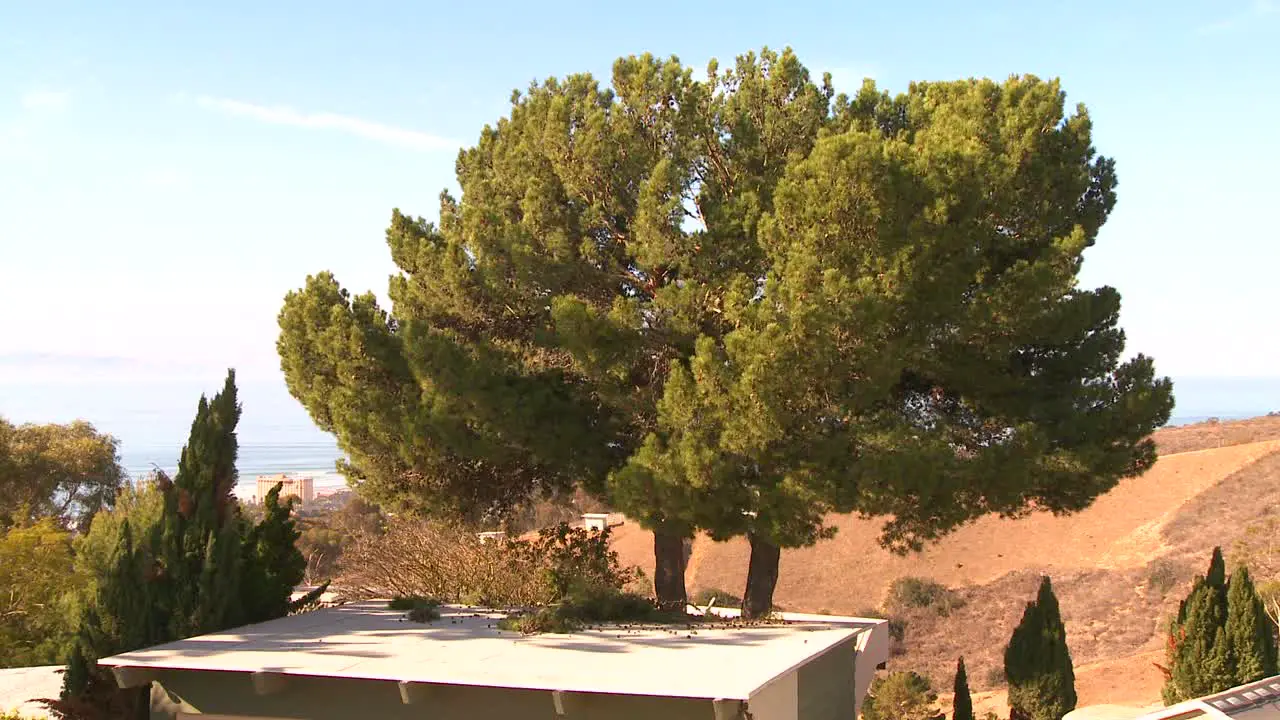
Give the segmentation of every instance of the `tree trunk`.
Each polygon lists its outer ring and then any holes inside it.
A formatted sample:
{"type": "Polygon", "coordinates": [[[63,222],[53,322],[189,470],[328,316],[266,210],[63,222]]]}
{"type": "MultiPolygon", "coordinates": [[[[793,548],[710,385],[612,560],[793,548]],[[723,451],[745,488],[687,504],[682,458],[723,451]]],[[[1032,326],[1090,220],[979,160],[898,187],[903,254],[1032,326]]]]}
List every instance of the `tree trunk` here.
{"type": "Polygon", "coordinates": [[[750,554],[746,588],[743,599],[742,616],[745,620],[765,617],[771,612],[773,595],[778,578],[780,555],[780,548],[765,538],[749,532],[750,554]]]}
{"type": "Polygon", "coordinates": [[[687,600],[685,582],[685,539],[682,534],[671,532],[660,528],[654,531],[654,548],[655,564],[654,587],[659,606],[664,609],[684,611],[687,600]]]}

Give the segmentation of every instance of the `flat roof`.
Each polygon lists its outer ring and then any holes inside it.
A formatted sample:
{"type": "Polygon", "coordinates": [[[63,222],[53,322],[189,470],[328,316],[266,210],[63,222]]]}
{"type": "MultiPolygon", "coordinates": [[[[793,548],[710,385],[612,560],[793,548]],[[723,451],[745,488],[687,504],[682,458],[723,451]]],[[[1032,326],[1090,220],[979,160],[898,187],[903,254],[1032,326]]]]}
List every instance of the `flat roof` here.
{"type": "Polygon", "coordinates": [[[846,618],[812,619],[746,626],[731,620],[675,625],[602,625],[569,634],[523,635],[495,627],[506,612],[460,606],[442,606],[440,619],[424,624],[407,621],[405,613],[388,609],[385,601],[365,601],[301,614],[105,658],[99,665],[166,670],[252,672],[536,690],[738,700],[747,700],[765,685],[848,639],[867,631],[883,621],[846,618]]]}

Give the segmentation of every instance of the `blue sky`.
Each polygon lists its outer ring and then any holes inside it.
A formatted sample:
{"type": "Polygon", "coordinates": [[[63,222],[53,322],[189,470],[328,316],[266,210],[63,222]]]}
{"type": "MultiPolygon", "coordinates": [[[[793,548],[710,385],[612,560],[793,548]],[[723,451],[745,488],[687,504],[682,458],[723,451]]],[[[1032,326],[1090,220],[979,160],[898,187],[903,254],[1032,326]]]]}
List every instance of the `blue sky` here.
{"type": "MultiPolygon", "coordinates": [[[[216,388],[224,368],[234,365],[276,417],[305,421],[281,390],[273,344],[282,295],[318,269],[332,269],[349,288],[384,292],[391,268],[382,235],[392,206],[433,218],[440,189],[452,186],[455,152],[505,112],[510,92],[536,78],[587,70],[605,78],[614,57],[639,52],[674,54],[695,67],[763,46],[792,46],[813,72],[831,71],[839,88],[854,89],[865,75],[893,91],[913,80],[1030,73],[1061,78],[1072,102],[1086,102],[1096,122],[1096,145],[1118,162],[1120,203],[1085,264],[1082,282],[1120,287],[1130,348],[1155,355],[1161,371],[1176,377],[1280,377],[1273,290],[1280,254],[1275,210],[1280,162],[1280,0],[1223,0],[1219,2],[740,3],[697,9],[682,3],[246,3],[34,2],[0,1],[0,285],[8,300],[0,324],[0,412],[18,421],[65,419],[84,400],[91,419],[127,401],[129,412],[155,417],[179,388],[216,388]]],[[[1267,382],[1238,395],[1263,408],[1280,406],[1280,384],[1267,382]]]]}

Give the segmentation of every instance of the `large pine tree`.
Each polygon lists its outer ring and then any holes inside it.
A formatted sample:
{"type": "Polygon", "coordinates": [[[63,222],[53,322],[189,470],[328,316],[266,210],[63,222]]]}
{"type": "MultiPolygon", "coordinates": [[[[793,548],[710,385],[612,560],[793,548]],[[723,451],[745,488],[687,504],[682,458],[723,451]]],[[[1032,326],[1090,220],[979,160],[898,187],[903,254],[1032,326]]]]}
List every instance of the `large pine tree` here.
{"type": "Polygon", "coordinates": [[[469,515],[506,510],[540,491],[581,484],[654,531],[658,599],[683,604],[682,540],[701,528],[717,539],[746,535],[751,547],[744,613],[769,612],[782,548],[813,544],[834,532],[823,520],[834,512],[886,517],[884,544],[905,552],[986,513],[1073,512],[1156,460],[1150,432],[1169,417],[1170,385],[1141,354],[1126,361],[1117,290],[1081,288],[1076,272],[1115,203],[1115,164],[1095,152],[1088,113],[1067,108],[1060,84],[1031,77],[914,84],[897,97],[868,85],[839,97],[827,77],[813,78],[792,52],[764,51],[722,68],[713,63],[703,82],[675,58],[629,57],[615,63],[611,88],[584,74],[549,80],[514,95],[510,111],[457,158],[458,197],[442,196],[438,225],[394,212],[385,239],[397,267],[385,310],[371,294],[351,296],[330,273],[319,273],[285,299],[278,348],[289,389],[351,457],[346,473],[365,496],[411,510],[469,515]]]}
{"type": "Polygon", "coordinates": [[[202,396],[174,480],[158,473],[153,483],[116,511],[95,517],[85,542],[85,561],[93,590],[81,602],[80,628],[64,680],[62,699],[50,707],[60,717],[82,720],[131,720],[148,717],[150,688],[123,690],[116,687],[112,674],[95,664],[102,657],[283,615],[291,609],[289,597],[304,573],[305,561],[294,545],[297,535],[287,504],[278,503],[278,487],[269,498],[264,519],[255,526],[244,519],[233,494],[237,448],[236,428],[240,415],[233,370],[211,401],[202,396]]]}
{"type": "Polygon", "coordinates": [[[1053,592],[1050,580],[1047,576],[1042,579],[1036,600],[1028,603],[1021,621],[1015,630],[1005,651],[1005,670],[1008,681],[1008,700],[1011,710],[1011,720],[1058,720],[1075,708],[1077,700],[1074,684],[1074,671],[1057,600],[1053,592]]]}

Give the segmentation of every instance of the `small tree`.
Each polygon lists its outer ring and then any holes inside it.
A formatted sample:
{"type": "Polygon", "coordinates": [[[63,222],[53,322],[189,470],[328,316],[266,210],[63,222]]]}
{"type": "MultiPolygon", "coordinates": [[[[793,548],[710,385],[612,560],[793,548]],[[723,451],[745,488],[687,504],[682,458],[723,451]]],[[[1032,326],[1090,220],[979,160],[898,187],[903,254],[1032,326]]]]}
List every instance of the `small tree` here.
{"type": "Polygon", "coordinates": [[[967,681],[967,676],[963,656],[958,659],[954,683],[954,691],[952,720],[974,720],[973,706],[967,681]]]}
{"type": "Polygon", "coordinates": [[[233,372],[229,372],[223,390],[210,401],[202,396],[174,480],[158,472],[151,487],[126,493],[116,512],[98,514],[81,546],[82,564],[90,580],[80,604],[79,630],[70,656],[61,700],[50,705],[58,717],[94,720],[148,717],[149,687],[121,691],[108,672],[97,667],[97,660],[110,655],[283,615],[290,609],[289,598],[305,564],[294,545],[297,536],[287,505],[279,505],[278,492],[270,499],[263,520],[256,525],[245,522],[232,492],[236,478],[236,427],[240,414],[233,372]]]}
{"type": "Polygon", "coordinates": [[[926,678],[912,671],[896,671],[876,678],[871,685],[868,695],[862,706],[862,720],[941,720],[945,718],[937,703],[937,695],[926,678]]]}
{"type": "Polygon", "coordinates": [[[35,524],[0,531],[0,668],[51,664],[63,661],[74,628],[70,627],[61,600],[74,586],[75,579],[72,569],[72,547],[69,533],[47,518],[35,524]]]}
{"type": "Polygon", "coordinates": [[[257,525],[245,527],[242,548],[242,577],[241,584],[243,622],[254,623],[286,615],[290,609],[290,598],[294,588],[302,581],[306,571],[307,562],[295,545],[300,535],[292,518],[293,502],[291,498],[282,503],[279,497],[281,485],[277,484],[267,494],[263,501],[264,517],[257,525]]]}
{"type": "Polygon", "coordinates": [[[1077,700],[1074,684],[1074,672],[1058,604],[1049,579],[1046,575],[1042,580],[1036,600],[1028,603],[1021,621],[1015,630],[1005,651],[1005,670],[1009,685],[1008,696],[1012,720],[1058,720],[1075,708],[1077,700]]]}
{"type": "Polygon", "coordinates": [[[0,529],[16,524],[35,522],[43,518],[54,517],[63,525],[85,528],[97,510],[110,507],[126,476],[117,456],[117,442],[112,436],[100,433],[90,423],[78,421],[67,424],[33,424],[13,425],[0,417],[0,529]]]}
{"type": "Polygon", "coordinates": [[[1227,616],[1225,628],[1229,649],[1229,655],[1234,665],[1234,680],[1236,685],[1246,684],[1275,674],[1277,670],[1277,651],[1275,637],[1261,600],[1246,567],[1241,566],[1234,571],[1228,584],[1227,597],[1227,616]]]}
{"type": "Polygon", "coordinates": [[[1262,600],[1246,567],[1238,567],[1228,581],[1220,548],[1215,548],[1207,575],[1196,579],[1170,627],[1166,666],[1162,667],[1167,680],[1162,692],[1166,705],[1222,691],[1275,673],[1277,669],[1277,651],[1273,628],[1262,600]]]}

